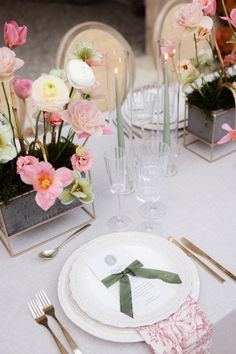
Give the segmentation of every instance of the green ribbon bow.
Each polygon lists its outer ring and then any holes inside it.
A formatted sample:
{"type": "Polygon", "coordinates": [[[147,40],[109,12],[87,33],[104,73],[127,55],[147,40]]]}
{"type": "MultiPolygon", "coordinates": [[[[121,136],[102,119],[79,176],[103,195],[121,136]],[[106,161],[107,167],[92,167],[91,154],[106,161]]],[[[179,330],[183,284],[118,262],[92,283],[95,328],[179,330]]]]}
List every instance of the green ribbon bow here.
{"type": "Polygon", "coordinates": [[[154,269],[146,268],[142,268],[143,264],[139,261],[135,260],[121,272],[113,274],[103,279],[102,282],[107,288],[119,281],[120,283],[120,311],[128,316],[133,318],[133,312],[132,299],[131,286],[130,281],[128,275],[130,275],[150,279],[160,279],[168,283],[173,283],[178,284],[182,283],[182,282],[178,274],[170,272],[154,269]]]}

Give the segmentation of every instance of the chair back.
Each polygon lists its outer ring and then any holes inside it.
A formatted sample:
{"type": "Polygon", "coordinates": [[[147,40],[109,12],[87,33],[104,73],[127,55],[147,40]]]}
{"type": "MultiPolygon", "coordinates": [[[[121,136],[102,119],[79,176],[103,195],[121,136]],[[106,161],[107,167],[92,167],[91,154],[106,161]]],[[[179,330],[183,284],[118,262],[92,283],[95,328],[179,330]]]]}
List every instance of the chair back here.
{"type": "MultiPolygon", "coordinates": [[[[62,39],[57,52],[56,63],[57,68],[64,68],[66,63],[69,58],[69,54],[74,51],[77,43],[81,41],[89,42],[93,43],[94,47],[107,54],[122,51],[127,51],[129,54],[132,70],[131,75],[133,81],[135,77],[135,60],[133,50],[127,41],[117,30],[110,26],[103,23],[91,21],[93,22],[85,22],[75,26],[66,33],[62,39]]],[[[109,61],[109,65],[106,64],[106,67],[93,67],[96,79],[103,86],[104,90],[111,91],[105,93],[106,97],[110,96],[108,104],[108,99],[96,101],[96,103],[102,111],[107,111],[114,108],[115,104],[115,93],[112,89],[114,81],[113,75],[114,77],[115,61],[114,64],[109,61]]],[[[122,81],[126,81],[126,74],[125,71],[119,75],[122,81]]],[[[125,93],[121,91],[121,95],[124,99],[125,93]]],[[[121,83],[121,87],[125,87],[125,84],[121,83]]]]}

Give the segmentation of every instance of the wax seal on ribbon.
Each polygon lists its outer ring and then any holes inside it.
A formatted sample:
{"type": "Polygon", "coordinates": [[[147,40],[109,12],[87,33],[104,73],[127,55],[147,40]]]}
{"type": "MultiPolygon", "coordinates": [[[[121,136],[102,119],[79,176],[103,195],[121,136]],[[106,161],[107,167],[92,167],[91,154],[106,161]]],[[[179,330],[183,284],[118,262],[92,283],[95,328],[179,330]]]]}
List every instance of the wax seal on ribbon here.
{"type": "Polygon", "coordinates": [[[154,269],[148,268],[143,268],[143,264],[139,261],[135,260],[122,271],[121,272],[110,275],[102,280],[102,282],[107,288],[119,281],[120,285],[120,311],[128,316],[133,318],[132,294],[131,290],[131,286],[129,278],[129,275],[150,279],[159,279],[165,282],[170,283],[178,284],[182,283],[182,282],[178,274],[161,270],[154,269]]]}

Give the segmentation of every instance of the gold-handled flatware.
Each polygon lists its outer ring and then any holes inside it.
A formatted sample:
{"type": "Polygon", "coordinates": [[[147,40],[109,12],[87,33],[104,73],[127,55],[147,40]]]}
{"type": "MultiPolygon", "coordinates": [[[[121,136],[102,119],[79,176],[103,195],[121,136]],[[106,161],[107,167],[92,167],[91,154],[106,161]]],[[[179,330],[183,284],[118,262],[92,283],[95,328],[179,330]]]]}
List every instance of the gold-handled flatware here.
{"type": "Polygon", "coordinates": [[[45,314],[50,316],[54,318],[57,323],[62,331],[68,343],[74,354],[82,354],[77,344],[71,336],[58,319],[55,314],[55,310],[53,305],[44,291],[42,290],[35,295],[36,298],[40,304],[45,314]]]}
{"type": "Polygon", "coordinates": [[[199,248],[194,244],[186,238],[182,237],[184,238],[181,238],[181,242],[189,249],[193,252],[198,254],[202,256],[208,260],[219,269],[227,275],[232,279],[236,281],[236,276],[219,263],[206,253],[199,248]]]}
{"type": "Polygon", "coordinates": [[[173,243],[177,246],[187,255],[194,260],[206,270],[219,281],[222,283],[225,282],[225,279],[224,279],[200,259],[197,257],[180,243],[172,237],[170,237],[172,236],[168,237],[168,240],[173,243]]]}
{"type": "Polygon", "coordinates": [[[86,224],[78,229],[74,232],[67,238],[58,246],[52,249],[47,249],[42,251],[37,255],[41,258],[46,259],[51,259],[56,256],[61,248],[66,244],[77,236],[80,232],[84,230],[88,227],[92,225],[90,224],[86,224]]]}
{"type": "Polygon", "coordinates": [[[28,305],[29,308],[33,317],[38,324],[42,325],[47,328],[57,345],[61,353],[62,354],[69,354],[60,341],[56,336],[49,326],[48,323],[47,318],[45,314],[42,310],[37,300],[32,300],[28,305]]]}

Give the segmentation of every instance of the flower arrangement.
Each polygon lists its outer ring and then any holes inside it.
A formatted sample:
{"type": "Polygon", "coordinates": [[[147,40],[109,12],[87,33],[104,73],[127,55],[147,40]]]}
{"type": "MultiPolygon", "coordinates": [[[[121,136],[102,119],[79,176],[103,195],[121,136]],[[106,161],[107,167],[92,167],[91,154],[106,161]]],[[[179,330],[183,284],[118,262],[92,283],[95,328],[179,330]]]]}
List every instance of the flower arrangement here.
{"type": "Polygon", "coordinates": [[[105,121],[102,114],[91,99],[103,96],[102,86],[96,81],[92,66],[103,65],[104,54],[93,47],[92,43],[78,43],[75,53],[71,53],[71,57],[66,64],[65,70],[53,70],[48,74],[43,74],[34,81],[15,77],[15,73],[24,65],[24,61],[18,58],[13,50],[27,42],[27,26],[19,26],[14,20],[4,24],[4,36],[5,46],[0,49],[0,78],[3,95],[0,101],[0,202],[9,203],[12,198],[30,191],[36,191],[35,200],[39,207],[46,211],[53,206],[58,197],[62,204],[70,204],[77,198],[83,203],[90,203],[94,198],[88,174],[93,164],[93,159],[91,151],[85,147],[89,137],[98,137],[111,132],[105,127],[105,121]],[[16,95],[27,107],[27,100],[31,99],[36,115],[28,115],[32,136],[27,136],[24,126],[16,105],[16,95]],[[3,112],[1,105],[5,101],[7,112],[3,112]],[[43,134],[40,133],[40,126],[43,126],[43,134]],[[10,86],[10,94],[9,94],[6,86],[10,86]]]}
{"type": "Polygon", "coordinates": [[[180,76],[182,80],[184,90],[189,104],[194,105],[201,109],[206,114],[206,118],[209,119],[211,111],[221,109],[229,109],[235,107],[234,95],[236,78],[236,8],[233,8],[229,15],[227,11],[224,0],[222,0],[222,6],[226,15],[217,19],[228,23],[231,33],[230,44],[233,50],[228,54],[223,57],[216,39],[216,32],[213,24],[217,21],[216,17],[213,22],[216,13],[216,0],[192,0],[192,3],[184,4],[177,10],[175,23],[175,27],[182,29],[183,35],[193,39],[195,47],[195,57],[182,60],[179,66],[180,76]],[[209,49],[199,51],[199,43],[206,40],[209,49]]]}

